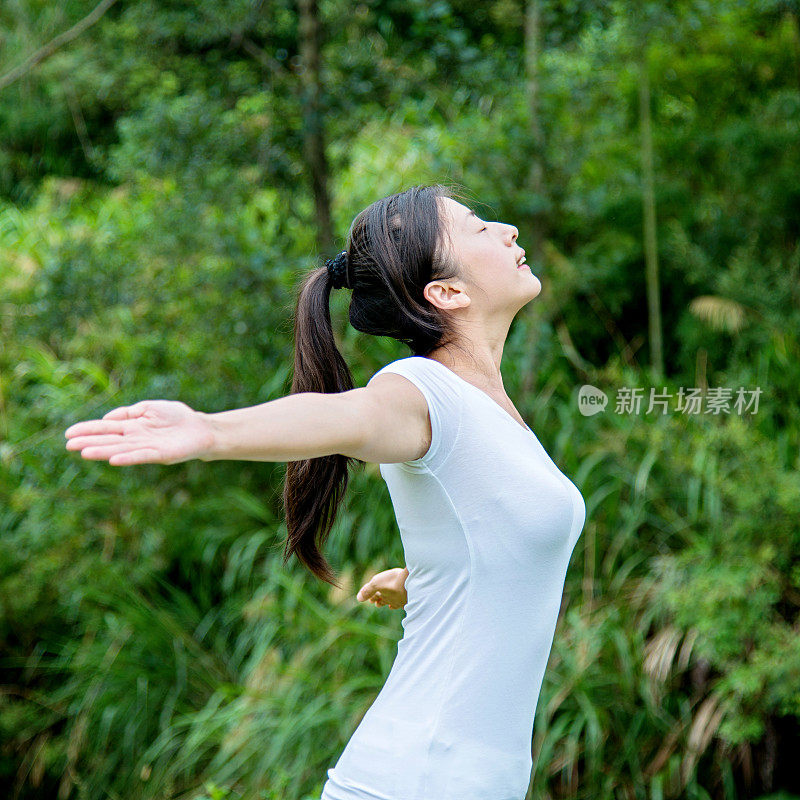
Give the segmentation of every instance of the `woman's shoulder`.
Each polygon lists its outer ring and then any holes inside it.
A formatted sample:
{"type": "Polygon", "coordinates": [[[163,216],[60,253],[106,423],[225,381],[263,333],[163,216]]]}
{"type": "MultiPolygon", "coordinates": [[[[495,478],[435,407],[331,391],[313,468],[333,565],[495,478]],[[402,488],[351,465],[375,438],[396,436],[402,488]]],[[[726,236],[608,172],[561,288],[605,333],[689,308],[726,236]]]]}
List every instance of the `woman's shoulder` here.
{"type": "MultiPolygon", "coordinates": [[[[425,456],[412,462],[404,462],[410,464],[425,465],[433,469],[442,462],[452,449],[460,427],[463,410],[463,400],[461,387],[457,381],[450,380],[444,372],[447,368],[442,365],[438,368],[432,364],[432,360],[422,356],[413,355],[390,362],[375,373],[369,381],[382,374],[395,373],[407,379],[419,390],[427,405],[431,424],[431,446],[425,456]]],[[[391,391],[392,387],[387,387],[387,391],[391,391]]]]}
{"type": "Polygon", "coordinates": [[[413,355],[411,356],[403,357],[390,362],[377,370],[372,377],[387,372],[395,372],[399,374],[409,373],[414,374],[429,374],[431,360],[423,356],[413,355]]]}

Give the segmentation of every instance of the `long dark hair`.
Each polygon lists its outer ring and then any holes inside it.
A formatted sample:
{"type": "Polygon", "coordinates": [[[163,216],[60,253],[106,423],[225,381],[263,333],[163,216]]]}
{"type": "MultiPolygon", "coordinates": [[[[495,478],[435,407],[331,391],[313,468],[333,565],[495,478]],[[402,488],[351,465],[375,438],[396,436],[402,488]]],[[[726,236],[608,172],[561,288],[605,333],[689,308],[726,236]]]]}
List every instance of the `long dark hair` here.
{"type": "MultiPolygon", "coordinates": [[[[456,187],[440,183],[428,186],[416,186],[374,202],[357,215],[350,226],[347,247],[351,293],[349,320],[354,329],[377,336],[389,336],[406,344],[414,355],[423,355],[452,341],[455,334],[449,319],[423,297],[423,289],[431,280],[455,278],[460,274],[447,246],[448,232],[442,223],[440,198],[461,196],[456,187]]],[[[287,462],[283,499],[288,532],[284,553],[284,566],[293,553],[317,577],[340,588],[332,569],[321,552],[348,484],[348,466],[364,463],[340,453],[311,459],[287,462]]],[[[337,393],[354,389],[352,376],[335,343],[329,309],[331,280],[326,266],[311,270],[300,286],[295,309],[295,353],[291,394],[302,392],[337,393]]]]}

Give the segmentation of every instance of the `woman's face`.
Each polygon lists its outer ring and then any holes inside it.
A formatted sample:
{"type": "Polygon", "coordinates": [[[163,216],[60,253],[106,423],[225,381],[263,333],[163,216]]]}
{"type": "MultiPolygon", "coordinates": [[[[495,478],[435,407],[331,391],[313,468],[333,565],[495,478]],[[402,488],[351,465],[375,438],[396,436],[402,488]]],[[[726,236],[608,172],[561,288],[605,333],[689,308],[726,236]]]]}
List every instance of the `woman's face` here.
{"type": "MultiPolygon", "coordinates": [[[[451,250],[460,268],[462,281],[447,281],[453,291],[457,289],[466,296],[452,295],[457,307],[465,306],[478,304],[481,311],[491,312],[510,309],[514,313],[540,293],[541,283],[524,261],[521,267],[518,262],[524,251],[516,242],[518,231],[515,226],[499,222],[484,221],[466,206],[450,198],[440,198],[450,237],[451,250]]],[[[435,281],[428,285],[433,288],[435,281]]]]}

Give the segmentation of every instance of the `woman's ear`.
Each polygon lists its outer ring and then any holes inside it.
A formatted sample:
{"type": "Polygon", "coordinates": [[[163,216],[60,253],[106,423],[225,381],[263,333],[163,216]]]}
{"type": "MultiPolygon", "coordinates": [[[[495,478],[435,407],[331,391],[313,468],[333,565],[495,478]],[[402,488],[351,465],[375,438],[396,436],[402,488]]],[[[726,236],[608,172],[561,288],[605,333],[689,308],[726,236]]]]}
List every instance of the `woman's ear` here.
{"type": "Polygon", "coordinates": [[[423,295],[432,305],[443,310],[452,310],[467,307],[470,303],[470,299],[465,288],[457,281],[448,280],[446,281],[436,280],[428,283],[423,291],[423,295]]]}

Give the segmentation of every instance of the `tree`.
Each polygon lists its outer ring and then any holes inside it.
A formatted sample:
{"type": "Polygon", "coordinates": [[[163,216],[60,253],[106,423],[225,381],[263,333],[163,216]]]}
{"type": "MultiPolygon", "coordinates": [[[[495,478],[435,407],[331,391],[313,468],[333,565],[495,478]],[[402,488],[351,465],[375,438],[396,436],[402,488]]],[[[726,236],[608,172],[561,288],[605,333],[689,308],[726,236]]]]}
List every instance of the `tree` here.
{"type": "Polygon", "coordinates": [[[325,130],[320,102],[322,91],[320,80],[320,29],[317,0],[298,0],[299,28],[299,46],[302,63],[301,80],[304,127],[303,131],[304,151],[310,179],[316,215],[318,248],[320,252],[330,251],[333,245],[333,237],[328,186],[329,180],[328,164],[325,151],[325,130]]]}

